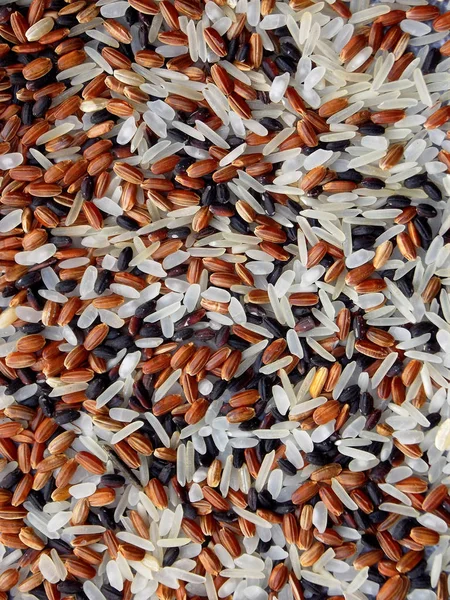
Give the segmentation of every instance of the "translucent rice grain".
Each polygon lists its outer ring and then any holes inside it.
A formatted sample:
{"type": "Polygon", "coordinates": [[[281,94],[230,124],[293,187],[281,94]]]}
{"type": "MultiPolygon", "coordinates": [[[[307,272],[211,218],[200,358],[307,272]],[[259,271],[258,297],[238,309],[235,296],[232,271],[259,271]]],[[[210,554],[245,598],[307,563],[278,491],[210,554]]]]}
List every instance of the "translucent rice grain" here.
{"type": "Polygon", "coordinates": [[[145,416],[149,422],[151,427],[152,427],[165,447],[170,447],[170,440],[167,434],[162,426],[159,422],[157,418],[150,412],[145,412],[145,416]]]}
{"type": "Polygon", "coordinates": [[[111,440],[111,444],[116,444],[124,439],[139,429],[143,426],[143,422],[134,422],[136,423],[131,423],[112,436],[111,440]]]}
{"type": "Polygon", "coordinates": [[[376,388],[382,380],[398,358],[398,354],[394,352],[386,357],[382,362],[376,371],[372,378],[371,383],[373,388],[376,388]]]}
{"type": "Polygon", "coordinates": [[[273,79],[269,94],[270,100],[275,103],[279,103],[284,96],[287,89],[289,83],[290,77],[288,73],[283,73],[285,74],[277,76],[273,79]]]}
{"type": "Polygon", "coordinates": [[[258,25],[260,18],[260,0],[251,0],[248,3],[247,16],[247,20],[249,25],[254,27],[254,26],[258,25]]]}
{"type": "Polygon", "coordinates": [[[18,209],[11,212],[5,216],[0,220],[0,233],[5,233],[13,229],[21,223],[22,215],[22,209],[18,209]]]}
{"type": "Polygon", "coordinates": [[[83,585],[83,590],[85,594],[89,600],[106,600],[106,598],[96,585],[92,581],[86,580],[83,585]]]}
{"type": "Polygon", "coordinates": [[[265,484],[271,470],[275,456],[275,451],[271,451],[270,453],[266,454],[261,464],[258,475],[255,481],[255,488],[257,492],[260,492],[263,488],[265,484]]]}
{"type": "Polygon", "coordinates": [[[321,500],[315,504],[313,511],[312,521],[314,525],[320,533],[323,533],[326,529],[328,517],[328,512],[323,502],[321,500]]]}
{"type": "Polygon", "coordinates": [[[349,20],[350,23],[357,24],[374,20],[382,15],[387,13],[391,10],[389,5],[376,5],[376,6],[362,10],[354,12],[349,20]]]}

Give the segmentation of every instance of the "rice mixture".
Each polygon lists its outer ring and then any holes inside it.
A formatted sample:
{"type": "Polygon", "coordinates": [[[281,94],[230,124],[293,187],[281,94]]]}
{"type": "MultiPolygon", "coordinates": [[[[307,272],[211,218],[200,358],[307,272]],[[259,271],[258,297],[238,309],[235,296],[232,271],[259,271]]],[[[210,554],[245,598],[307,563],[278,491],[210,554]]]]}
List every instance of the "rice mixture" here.
{"type": "Polygon", "coordinates": [[[98,0],[0,0],[0,600],[405,600],[447,600],[450,557],[450,296],[450,13],[446,2],[344,0],[98,0]]]}

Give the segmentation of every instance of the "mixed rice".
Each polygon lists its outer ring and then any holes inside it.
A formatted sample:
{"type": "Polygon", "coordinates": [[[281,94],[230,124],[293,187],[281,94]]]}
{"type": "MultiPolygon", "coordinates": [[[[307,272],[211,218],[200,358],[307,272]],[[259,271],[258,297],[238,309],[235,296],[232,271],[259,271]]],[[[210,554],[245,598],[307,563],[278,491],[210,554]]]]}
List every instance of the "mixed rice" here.
{"type": "Polygon", "coordinates": [[[310,600],[447,600],[450,565],[450,13],[446,1],[277,0],[0,0],[0,600],[310,600]]]}

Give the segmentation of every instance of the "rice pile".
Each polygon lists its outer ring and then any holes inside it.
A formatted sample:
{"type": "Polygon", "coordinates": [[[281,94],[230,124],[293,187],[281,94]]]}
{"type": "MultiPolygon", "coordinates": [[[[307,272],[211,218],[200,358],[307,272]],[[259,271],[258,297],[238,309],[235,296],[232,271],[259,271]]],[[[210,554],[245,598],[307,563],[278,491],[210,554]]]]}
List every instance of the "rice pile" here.
{"type": "Polygon", "coordinates": [[[201,600],[373,600],[447,600],[450,557],[450,296],[450,12],[421,0],[384,1],[250,0],[73,0],[0,0],[0,600],[201,600]]]}

